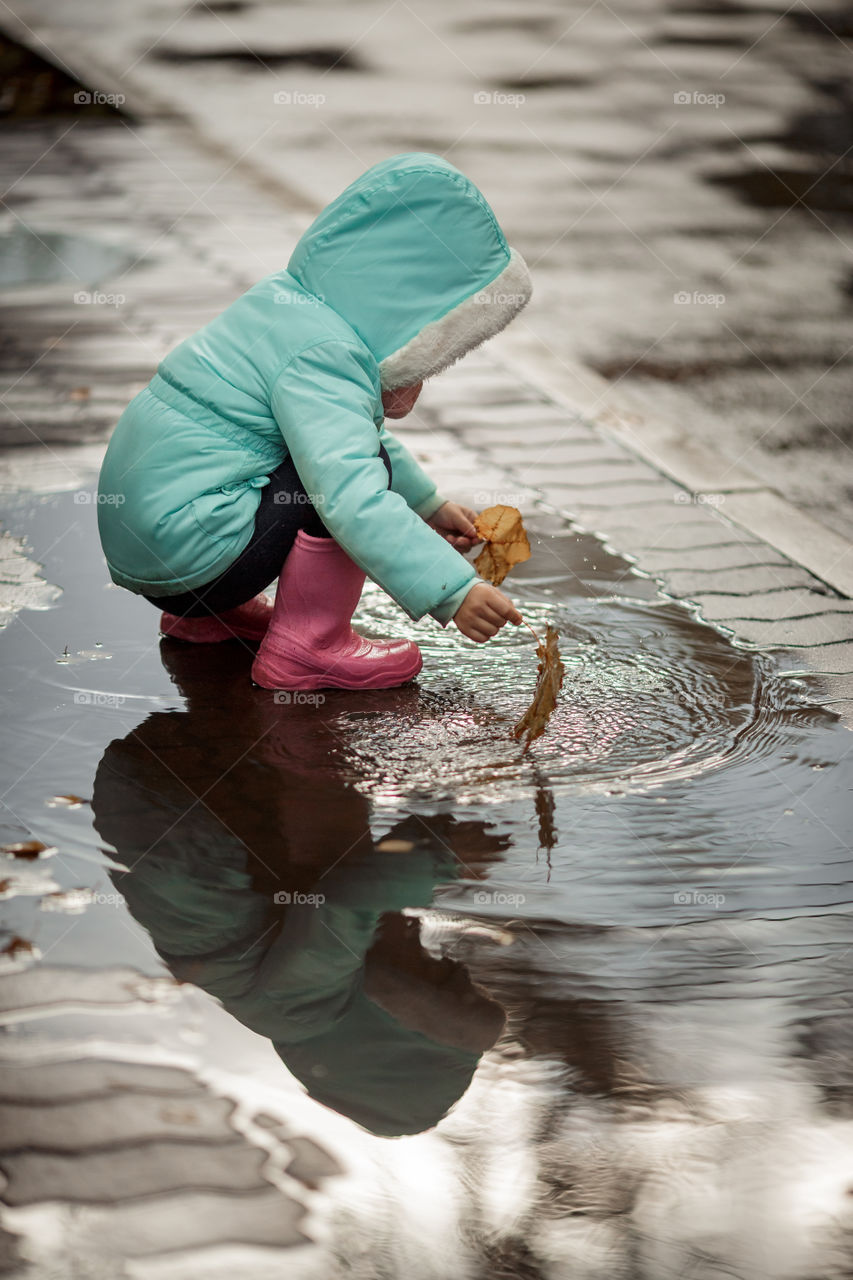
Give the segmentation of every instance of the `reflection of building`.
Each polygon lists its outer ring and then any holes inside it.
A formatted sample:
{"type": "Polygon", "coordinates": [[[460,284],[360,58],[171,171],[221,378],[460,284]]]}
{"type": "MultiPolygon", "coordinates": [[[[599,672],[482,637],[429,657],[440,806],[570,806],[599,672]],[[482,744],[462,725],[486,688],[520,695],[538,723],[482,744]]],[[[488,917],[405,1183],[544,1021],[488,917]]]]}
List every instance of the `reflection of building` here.
{"type": "Polygon", "coordinates": [[[370,837],[367,802],[335,770],[335,738],[316,705],[280,705],[264,691],[247,692],[242,654],[231,645],[203,649],[163,642],[163,659],[188,701],[185,712],[158,712],[106,750],[97,772],[93,799],[96,827],[131,871],[112,874],[132,913],[150,932],[156,948],[176,977],[206,989],[243,1023],[271,1040],[280,1056],[313,1096],[381,1134],[418,1132],[435,1124],[466,1089],[482,1051],[499,1035],[504,1019],[498,1007],[474,988],[459,964],[430,960],[419,946],[416,924],[387,914],[430,903],[435,885],[456,875],[455,843],[471,839],[473,825],[483,852],[501,847],[477,824],[409,818],[388,833],[398,851],[377,851],[370,837]]]}

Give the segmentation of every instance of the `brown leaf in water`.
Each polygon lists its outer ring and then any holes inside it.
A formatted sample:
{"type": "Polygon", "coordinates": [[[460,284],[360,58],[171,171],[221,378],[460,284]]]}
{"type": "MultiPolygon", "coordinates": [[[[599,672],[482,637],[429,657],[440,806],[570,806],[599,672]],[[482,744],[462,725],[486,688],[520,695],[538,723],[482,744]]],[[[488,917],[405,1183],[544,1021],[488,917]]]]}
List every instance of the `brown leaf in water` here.
{"type": "Polygon", "coordinates": [[[478,535],[486,544],[474,562],[474,566],[480,576],[497,587],[515,564],[522,563],[530,558],[530,546],[520,513],[515,507],[496,505],[485,510],[476,517],[475,524],[478,535]]]}
{"type": "Polygon", "coordinates": [[[543,849],[550,854],[557,841],[557,833],[555,825],[555,802],[553,792],[548,788],[538,787],[535,799],[535,809],[538,819],[538,833],[539,847],[543,849]]]}
{"type": "Polygon", "coordinates": [[[537,655],[540,659],[536,686],[532,702],[513,730],[514,738],[519,739],[526,735],[524,754],[528,750],[532,742],[542,734],[556,705],[558,693],[562,686],[564,671],[558,648],[558,631],[549,624],[546,629],[545,640],[537,645],[537,655]]]}
{"type": "Polygon", "coordinates": [[[57,851],[55,847],[46,845],[41,841],[33,839],[5,845],[0,848],[0,852],[10,856],[27,860],[34,860],[52,855],[57,851]]]}
{"type": "Polygon", "coordinates": [[[28,940],[17,935],[14,935],[7,944],[0,949],[0,955],[16,960],[23,956],[33,956],[35,952],[33,944],[28,940]]]}

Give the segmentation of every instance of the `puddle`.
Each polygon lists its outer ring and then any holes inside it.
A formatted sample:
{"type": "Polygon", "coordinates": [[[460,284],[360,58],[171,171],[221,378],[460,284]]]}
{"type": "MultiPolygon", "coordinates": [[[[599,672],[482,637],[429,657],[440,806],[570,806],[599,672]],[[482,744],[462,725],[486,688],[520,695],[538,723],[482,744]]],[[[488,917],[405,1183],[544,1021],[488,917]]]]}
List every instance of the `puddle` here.
{"type": "MultiPolygon", "coordinates": [[[[853,143],[853,115],[851,111],[851,84],[848,76],[829,74],[827,66],[818,67],[817,58],[806,78],[815,94],[811,109],[799,111],[780,123],[779,128],[767,134],[751,133],[735,147],[727,143],[725,149],[739,151],[734,172],[708,174],[708,181],[729,190],[746,203],[761,209],[792,209],[845,216],[853,212],[853,169],[849,158],[853,143]],[[771,158],[756,155],[756,148],[773,147],[771,158]]],[[[787,9],[781,18],[806,34],[842,46],[851,35],[851,13],[847,7],[821,13],[810,9],[787,9]]]]}
{"type": "Polygon", "coordinates": [[[66,280],[95,286],[114,277],[132,265],[137,256],[119,247],[76,234],[34,230],[20,224],[0,236],[0,289],[27,284],[34,285],[66,280]]]}
{"type": "MultiPolygon", "coordinates": [[[[45,1021],[57,1043],[126,1046],[144,1039],[260,1091],[316,1133],[328,1132],[328,1108],[363,1127],[370,1173],[348,1128],[347,1247],[369,1267],[387,1254],[409,1260],[391,1275],[824,1276],[839,1244],[849,1170],[850,1010],[849,735],[763,656],[734,648],[594,541],[540,517],[532,559],[514,577],[512,592],[533,626],[558,625],[567,673],[561,703],[545,736],[524,758],[508,733],[531,695],[536,665],[531,637],[514,632],[483,649],[429,625],[418,630],[426,667],[407,689],[279,701],[248,683],[252,653],[239,643],[197,648],[157,639],[154,609],[109,585],[95,537],[95,509],[63,494],[13,508],[7,521],[64,592],[55,608],[24,611],[2,636],[9,691],[2,844],[36,841],[57,852],[47,860],[6,858],[3,961],[29,982],[43,971],[49,984],[8,1021],[4,1057],[46,1055],[45,1021]],[[433,1229],[449,1241],[430,1263],[416,1241],[433,1229]],[[808,1230],[785,1206],[808,1203],[808,1230]]],[[[410,633],[410,624],[373,589],[359,612],[365,631],[410,633]]]]}

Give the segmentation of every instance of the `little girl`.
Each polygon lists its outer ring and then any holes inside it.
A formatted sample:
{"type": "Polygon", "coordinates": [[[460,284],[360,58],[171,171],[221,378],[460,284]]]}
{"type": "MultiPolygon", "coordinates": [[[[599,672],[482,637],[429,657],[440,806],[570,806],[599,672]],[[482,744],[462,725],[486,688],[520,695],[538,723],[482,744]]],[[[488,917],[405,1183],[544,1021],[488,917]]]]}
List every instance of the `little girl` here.
{"type": "Polygon", "coordinates": [[[503,593],[479,580],[463,554],[477,542],[473,511],[444,499],[410,453],[384,425],[384,417],[403,418],[415,404],[423,382],[502,329],[526,305],[532,288],[524,260],[508,244],[481,191],[451,164],[430,154],[397,155],[372,167],[326,208],[300,238],[286,269],[265,278],[164,359],[150,383],[125,409],[111,438],[100,475],[99,531],[112,579],[163,609],[161,628],[166,635],[203,643],[238,637],[261,641],[251,672],[254,682],[270,689],[389,688],[411,680],[423,664],[414,641],[369,641],[349,626],[368,573],[415,621],[428,614],[479,643],[522,617],[503,593]],[[274,606],[262,590],[278,576],[274,606]]]}

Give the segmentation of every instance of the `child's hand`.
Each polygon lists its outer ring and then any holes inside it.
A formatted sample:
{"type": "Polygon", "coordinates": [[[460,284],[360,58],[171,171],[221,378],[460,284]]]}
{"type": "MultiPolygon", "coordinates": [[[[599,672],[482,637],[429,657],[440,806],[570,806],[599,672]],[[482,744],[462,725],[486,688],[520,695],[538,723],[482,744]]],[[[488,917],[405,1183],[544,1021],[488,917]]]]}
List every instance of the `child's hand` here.
{"type": "Polygon", "coordinates": [[[468,551],[481,540],[478,536],[474,524],[477,512],[452,502],[445,502],[426,522],[447,540],[455,549],[463,553],[468,551]]]}
{"type": "Polygon", "coordinates": [[[495,587],[483,582],[475,584],[468,593],[452,620],[463,635],[478,643],[483,643],[492,637],[508,621],[516,625],[522,624],[523,618],[509,599],[495,587]]]}

